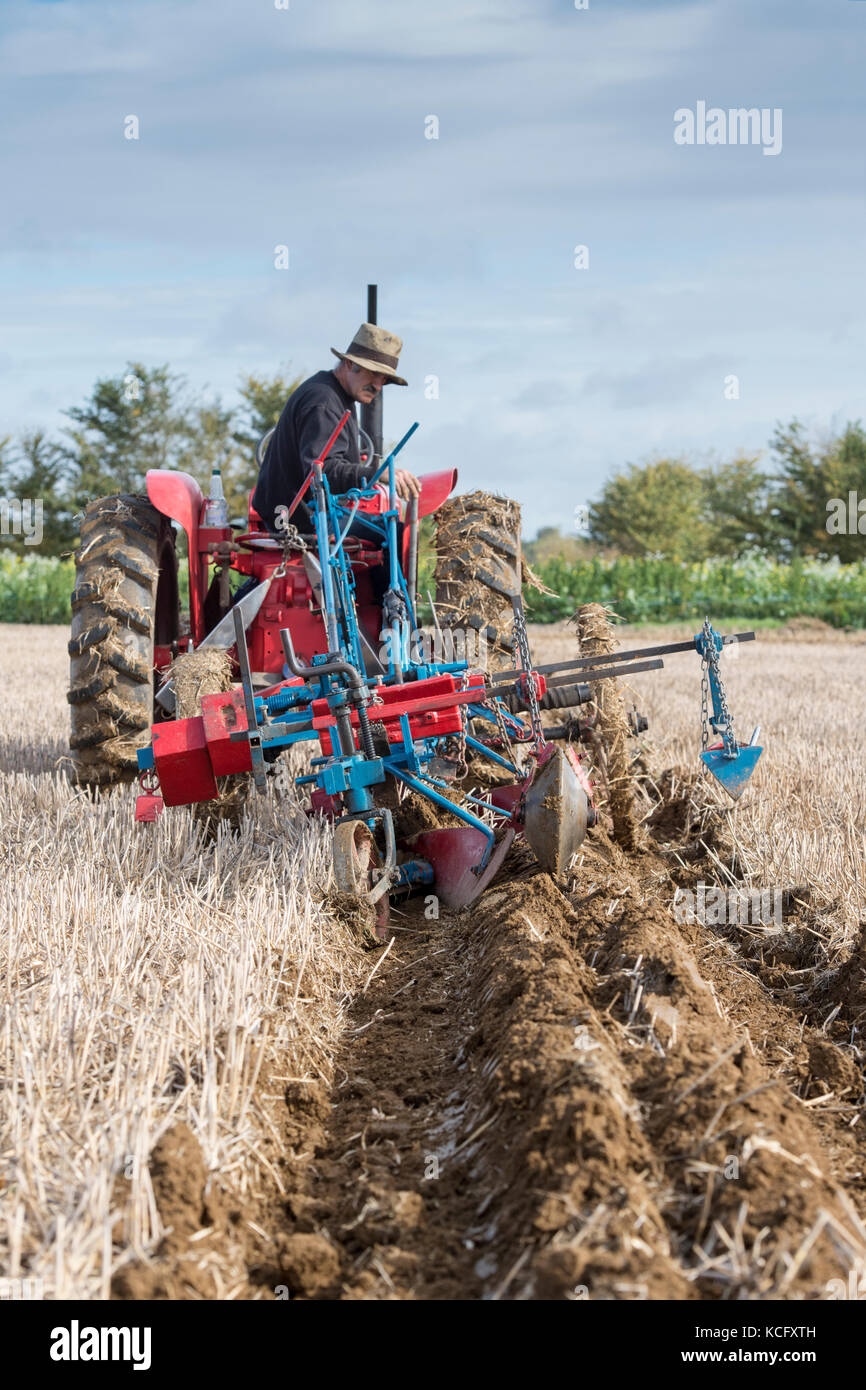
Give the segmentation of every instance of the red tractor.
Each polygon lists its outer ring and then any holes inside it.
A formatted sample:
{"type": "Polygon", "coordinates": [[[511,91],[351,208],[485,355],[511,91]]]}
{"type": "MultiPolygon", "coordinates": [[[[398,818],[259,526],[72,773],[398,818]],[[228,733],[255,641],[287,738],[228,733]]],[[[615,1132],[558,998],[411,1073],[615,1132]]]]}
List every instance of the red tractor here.
{"type": "MultiPolygon", "coordinates": [[[[296,651],[306,662],[328,649],[322,618],[315,536],[297,537],[296,549],[270,534],[250,504],[247,530],[240,534],[227,522],[211,525],[214,498],[205,498],[197,482],[186,473],[154,469],[146,474],[147,497],[121,495],[99,499],[86,507],[76,563],[70,654],[71,747],[80,781],[103,785],[137,776],[136,749],[147,742],[152,721],[172,714],[172,699],[157,700],[164,671],[177,655],[213,640],[222,622],[226,648],[235,641],[224,621],[232,618],[231,573],[256,580],[256,586],[241,600],[254,683],[266,688],[282,678],[285,669],[279,630],[289,627],[296,651]],[[179,599],[177,539],[180,532],[186,539],[189,584],[189,621],[182,624],[179,599]]],[[[345,545],[355,579],[358,620],[371,662],[379,648],[383,616],[371,582],[371,569],[383,563],[382,553],[369,541],[348,536],[345,545]]],[[[404,562],[408,567],[420,519],[436,510],[454,489],[458,471],[450,469],[423,476],[421,499],[404,535],[404,562]]],[[[360,504],[365,512],[387,509],[387,491],[360,504]]]]}
{"type": "MultiPolygon", "coordinates": [[[[334,820],[334,870],[339,888],[386,911],[387,893],[432,884],[448,906],[466,907],[497,872],[515,835],[524,835],[542,867],[559,874],[567,868],[596,816],[592,789],[572,742],[588,746],[622,842],[630,844],[632,772],[624,746],[629,728],[616,678],[661,667],[663,653],[698,651],[705,671],[703,764],[736,799],[760,757],[756,730],[748,746],[737,744],[718,662],[725,642],[753,639],[753,632],[725,639],[706,622],[693,641],[618,653],[584,621],[581,656],[537,668],[533,663],[521,594],[520,537],[496,521],[498,499],[479,494],[450,528],[439,526],[438,574],[455,632],[488,623],[487,594],[512,611],[512,644],[499,670],[473,669],[469,653],[429,655],[417,639],[419,521],[444,506],[457,481],[455,468],[422,476],[420,493],[401,518],[393,461],[418,426],[412,426],[383,462],[379,429],[367,447],[380,466],[373,477],[341,495],[330,494],[325,457],[351,418],[347,409],[274,535],[251,508],[241,535],[229,521],[217,469],[207,499],[192,476],[165,469],[147,473],[147,497],[115,496],[89,504],[83,521],[72,605],[71,744],[80,780],[94,786],[141,776],[138,821],[154,820],[165,807],[213,803],[221,798],[220,780],[253,777],[257,793],[267,791],[267,771],[297,743],[316,742],[320,751],[294,785],[312,790],[309,808],[334,820]],[[208,645],[216,649],[227,685],[196,689],[191,709],[180,687],[191,666],[209,666],[208,645]],[[423,832],[392,814],[411,792],[445,823],[423,832]],[[176,539],[182,531],[188,549],[189,624],[181,629],[176,539]],[[316,535],[298,535],[290,516],[309,487],[316,535]],[[567,710],[594,704],[592,718],[544,726],[542,710],[567,710]],[[480,758],[485,770],[473,791],[454,787],[480,758]],[[613,702],[593,696],[594,687],[615,696],[613,702]],[[233,649],[235,687],[227,671],[233,649]],[[232,574],[247,581],[233,592],[232,574]],[[722,742],[708,746],[710,727],[722,742]]],[[[580,613],[607,627],[604,609],[590,603],[580,613]]]]}

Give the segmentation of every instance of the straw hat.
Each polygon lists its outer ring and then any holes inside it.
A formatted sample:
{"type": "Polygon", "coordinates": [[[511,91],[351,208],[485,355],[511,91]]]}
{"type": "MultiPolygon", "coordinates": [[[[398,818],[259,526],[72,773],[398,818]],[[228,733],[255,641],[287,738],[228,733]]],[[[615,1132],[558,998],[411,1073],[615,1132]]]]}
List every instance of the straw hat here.
{"type": "Polygon", "coordinates": [[[396,373],[403,340],[375,324],[363,323],[344,354],[331,347],[335,356],[375,372],[383,373],[391,383],[405,386],[409,383],[396,373]]]}

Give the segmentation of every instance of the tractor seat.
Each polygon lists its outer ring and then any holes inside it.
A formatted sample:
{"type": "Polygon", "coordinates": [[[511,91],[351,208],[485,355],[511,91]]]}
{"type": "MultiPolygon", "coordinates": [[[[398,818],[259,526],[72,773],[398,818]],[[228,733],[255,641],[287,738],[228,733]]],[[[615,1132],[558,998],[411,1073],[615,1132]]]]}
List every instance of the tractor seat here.
{"type": "Polygon", "coordinates": [[[263,520],[253,506],[252,501],[254,490],[250,490],[248,501],[248,543],[250,547],[262,549],[278,549],[282,547],[280,541],[270,533],[263,520]]]}
{"type": "Polygon", "coordinates": [[[252,499],[254,494],[254,489],[249,492],[248,501],[248,528],[251,533],[259,533],[268,534],[268,530],[261,517],[254,508],[252,499]]]}
{"type": "MultiPolygon", "coordinates": [[[[252,505],[253,492],[251,490],[248,501],[248,534],[244,539],[244,545],[254,549],[260,549],[273,550],[282,548],[282,542],[268,530],[263,520],[252,505]]],[[[310,547],[315,548],[316,538],[312,533],[301,537],[310,547]]]]}

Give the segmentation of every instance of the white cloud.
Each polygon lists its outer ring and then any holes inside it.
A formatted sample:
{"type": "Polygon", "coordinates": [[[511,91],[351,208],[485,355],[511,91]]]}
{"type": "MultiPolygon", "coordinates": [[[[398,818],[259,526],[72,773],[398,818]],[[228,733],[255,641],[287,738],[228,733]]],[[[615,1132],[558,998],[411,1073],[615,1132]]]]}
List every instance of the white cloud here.
{"type": "Polygon", "coordinates": [[[235,0],[154,0],[120,6],[100,0],[37,5],[6,0],[0,13],[0,107],[13,136],[0,151],[0,181],[12,194],[0,230],[1,347],[12,361],[0,376],[0,436],[23,425],[60,423],[58,412],[131,357],[170,364],[230,395],[241,370],[318,369],[361,320],[366,279],[380,281],[381,318],[405,338],[404,366],[412,388],[385,398],[394,432],[415,417],[424,425],[411,449],[419,468],[458,462],[462,483],[507,485],[525,499],[528,524],[554,523],[595,490],[607,470],[650,450],[761,447],[779,416],[863,412],[859,369],[866,317],[852,289],[860,277],[859,137],[850,116],[861,96],[855,37],[866,20],[866,5],[837,6],[816,40],[817,8],[802,0],[756,6],[749,0],[620,0],[578,12],[566,0],[294,1],[287,12],[235,0]],[[772,161],[749,149],[684,150],[672,144],[673,111],[698,99],[785,107],[785,152],[772,161]],[[731,370],[742,375],[742,400],[725,403],[715,377],[731,370]],[[131,111],[141,118],[141,141],[123,140],[122,118],[131,111]],[[572,269],[572,247],[590,245],[590,271],[572,269]],[[275,243],[290,245],[291,270],[273,270],[275,243]],[[424,141],[423,118],[440,115],[440,141],[424,141]],[[424,401],[423,378],[440,375],[440,401],[424,401]]]}

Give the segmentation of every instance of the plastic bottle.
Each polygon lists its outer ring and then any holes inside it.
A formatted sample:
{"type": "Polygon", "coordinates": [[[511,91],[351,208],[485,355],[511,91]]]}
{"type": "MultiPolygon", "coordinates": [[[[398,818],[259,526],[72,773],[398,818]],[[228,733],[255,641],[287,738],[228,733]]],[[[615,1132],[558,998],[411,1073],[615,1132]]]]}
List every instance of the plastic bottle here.
{"type": "Polygon", "coordinates": [[[223,489],[220,466],[216,463],[212,469],[209,495],[205,503],[202,523],[203,527],[212,527],[219,528],[228,526],[228,509],[223,489]]]}

